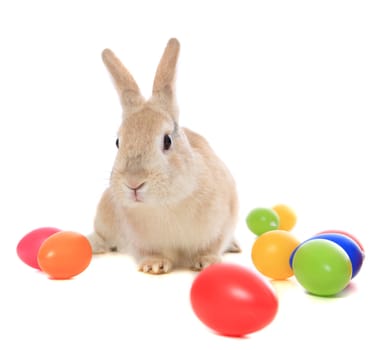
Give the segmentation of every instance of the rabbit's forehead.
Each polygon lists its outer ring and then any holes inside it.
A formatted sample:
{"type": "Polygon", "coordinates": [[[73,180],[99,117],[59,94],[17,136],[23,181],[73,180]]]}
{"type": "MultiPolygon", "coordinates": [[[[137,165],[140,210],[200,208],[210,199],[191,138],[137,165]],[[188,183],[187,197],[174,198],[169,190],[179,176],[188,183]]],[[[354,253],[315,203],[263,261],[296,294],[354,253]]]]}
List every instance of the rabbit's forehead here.
{"type": "Polygon", "coordinates": [[[125,118],[120,129],[119,133],[123,138],[124,143],[128,143],[135,142],[137,145],[141,140],[144,144],[153,143],[158,137],[162,137],[164,133],[171,133],[175,127],[175,125],[173,121],[165,116],[157,113],[149,113],[145,111],[142,113],[138,113],[129,117],[125,118]]]}

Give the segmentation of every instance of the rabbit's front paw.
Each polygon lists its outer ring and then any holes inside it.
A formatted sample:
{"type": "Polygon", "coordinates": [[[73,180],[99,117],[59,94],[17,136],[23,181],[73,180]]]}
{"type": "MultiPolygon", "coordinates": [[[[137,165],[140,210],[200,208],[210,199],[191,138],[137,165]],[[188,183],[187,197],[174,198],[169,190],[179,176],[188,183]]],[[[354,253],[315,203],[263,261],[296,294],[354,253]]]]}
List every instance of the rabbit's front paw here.
{"type": "Polygon", "coordinates": [[[155,274],[161,274],[168,273],[171,269],[172,268],[172,264],[170,260],[166,258],[162,257],[154,256],[143,258],[139,265],[138,270],[144,272],[144,273],[155,274]]]}
{"type": "Polygon", "coordinates": [[[232,241],[226,251],[226,252],[231,253],[240,253],[242,251],[239,245],[236,241],[232,241]]]}
{"type": "Polygon", "coordinates": [[[89,235],[88,234],[87,238],[91,246],[93,254],[100,254],[105,253],[110,250],[108,249],[105,241],[96,233],[93,233],[89,235]]]}
{"type": "Polygon", "coordinates": [[[220,262],[220,257],[217,255],[202,255],[204,256],[200,256],[195,259],[194,260],[191,266],[191,269],[195,271],[200,271],[207,267],[207,266],[220,262]]]}

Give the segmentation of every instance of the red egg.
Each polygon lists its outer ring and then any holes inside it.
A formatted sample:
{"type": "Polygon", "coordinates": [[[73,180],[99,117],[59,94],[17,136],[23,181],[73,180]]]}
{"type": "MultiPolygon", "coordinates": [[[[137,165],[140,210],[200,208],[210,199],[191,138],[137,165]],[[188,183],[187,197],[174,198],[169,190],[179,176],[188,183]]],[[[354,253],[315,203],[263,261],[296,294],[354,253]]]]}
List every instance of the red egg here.
{"type": "Polygon", "coordinates": [[[57,228],[51,227],[41,227],[30,232],[23,237],[19,242],[16,249],[17,254],[22,261],[26,264],[37,269],[41,269],[37,260],[37,256],[39,249],[41,245],[47,238],[61,230],[57,228]]]}
{"type": "Polygon", "coordinates": [[[41,246],[38,255],[38,260],[41,270],[48,274],[52,279],[68,279],[77,275],[84,271],[90,264],[92,257],[92,248],[87,238],[83,235],[79,233],[68,231],[61,231],[45,240],[41,246]]]}
{"type": "Polygon", "coordinates": [[[278,299],[270,284],[259,275],[253,271],[238,265],[227,263],[218,263],[210,266],[206,268],[197,275],[192,285],[190,296],[192,308],[196,315],[206,326],[220,334],[230,336],[240,337],[257,331],[268,325],[274,318],[278,309],[278,299]]]}

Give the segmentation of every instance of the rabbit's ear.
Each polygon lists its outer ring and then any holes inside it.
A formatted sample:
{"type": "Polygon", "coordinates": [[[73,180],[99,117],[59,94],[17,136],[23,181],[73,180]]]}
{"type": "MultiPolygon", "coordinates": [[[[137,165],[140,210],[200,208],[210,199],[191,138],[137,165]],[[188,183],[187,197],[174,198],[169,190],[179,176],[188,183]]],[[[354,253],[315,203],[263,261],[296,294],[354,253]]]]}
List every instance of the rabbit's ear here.
{"type": "Polygon", "coordinates": [[[110,49],[105,49],[102,53],[102,59],[106,66],[112,77],[119,94],[122,105],[124,109],[129,109],[140,105],[144,103],[144,99],[141,94],[141,93],[137,84],[132,76],[126,68],[110,49]]]}
{"type": "Polygon", "coordinates": [[[172,37],[169,41],[165,49],[157,69],[154,81],[152,93],[152,97],[160,106],[166,110],[176,119],[178,118],[178,112],[175,93],[176,68],[180,47],[178,40],[172,37]]]}

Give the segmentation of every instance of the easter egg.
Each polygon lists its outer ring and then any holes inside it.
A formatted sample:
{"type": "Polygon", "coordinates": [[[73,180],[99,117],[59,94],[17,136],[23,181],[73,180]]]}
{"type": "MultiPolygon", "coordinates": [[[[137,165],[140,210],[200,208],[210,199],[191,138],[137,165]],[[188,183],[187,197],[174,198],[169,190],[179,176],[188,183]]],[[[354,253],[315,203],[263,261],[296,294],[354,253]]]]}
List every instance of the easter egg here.
{"type": "Polygon", "coordinates": [[[17,245],[16,250],[18,257],[26,264],[36,269],[40,269],[40,267],[37,258],[38,252],[41,245],[47,238],[61,230],[57,228],[51,227],[42,227],[33,230],[28,233],[21,239],[17,245]]]}
{"type": "Polygon", "coordinates": [[[273,209],[269,208],[255,208],[249,212],[246,218],[246,223],[251,232],[259,236],[260,235],[269,231],[278,229],[279,223],[279,217],[273,209]]]}
{"type": "Polygon", "coordinates": [[[87,238],[79,233],[68,231],[61,231],[46,239],[41,246],[38,253],[38,262],[42,271],[48,274],[53,279],[69,279],[79,274],[85,270],[91,262],[92,256],[92,248],[87,238]]]}
{"type": "Polygon", "coordinates": [[[273,279],[282,280],[289,278],[293,275],[293,271],[289,263],[290,257],[295,248],[301,243],[297,238],[288,232],[283,230],[275,230],[266,233],[258,237],[255,241],[252,247],[251,254],[252,260],[256,269],[264,275],[273,279]]]}
{"type": "Polygon", "coordinates": [[[294,255],[292,264],[294,273],[297,280],[309,293],[320,296],[332,296],[337,294],[343,290],[350,282],[352,274],[352,269],[351,262],[346,252],[337,244],[329,240],[319,238],[306,241],[299,246],[294,255]]]}
{"type": "Polygon", "coordinates": [[[282,204],[277,204],[272,208],[277,214],[279,218],[279,224],[278,229],[280,230],[291,231],[294,227],[295,226],[297,221],[297,217],[295,213],[289,206],[282,204]]]}
{"type": "Polygon", "coordinates": [[[347,236],[342,234],[332,233],[322,233],[310,238],[313,239],[327,239],[337,244],[344,249],[345,252],[347,253],[352,265],[352,278],[354,278],[359,272],[363,263],[364,255],[360,247],[354,240],[347,236]]]}
{"type": "MultiPolygon", "coordinates": [[[[302,243],[304,243],[310,240],[317,239],[326,239],[331,241],[339,245],[347,254],[351,262],[352,268],[352,279],[358,274],[363,264],[364,258],[365,257],[364,253],[358,244],[350,236],[338,233],[324,233],[330,231],[325,231],[315,235],[307,240],[302,243]]],[[[290,266],[292,266],[293,258],[295,253],[297,249],[295,249],[290,257],[290,266]]]]}
{"type": "Polygon", "coordinates": [[[350,238],[357,243],[360,248],[363,252],[365,251],[364,247],[361,242],[360,242],[358,238],[346,231],[338,230],[326,230],[316,234],[319,235],[324,233],[337,234],[341,234],[346,236],[350,238]]]}
{"type": "Polygon", "coordinates": [[[259,330],[271,323],[277,313],[278,307],[278,300],[276,295],[271,286],[257,273],[249,269],[235,264],[227,263],[218,263],[207,267],[197,275],[191,287],[190,298],[193,311],[200,321],[209,328],[222,335],[239,337],[259,330]]]}

